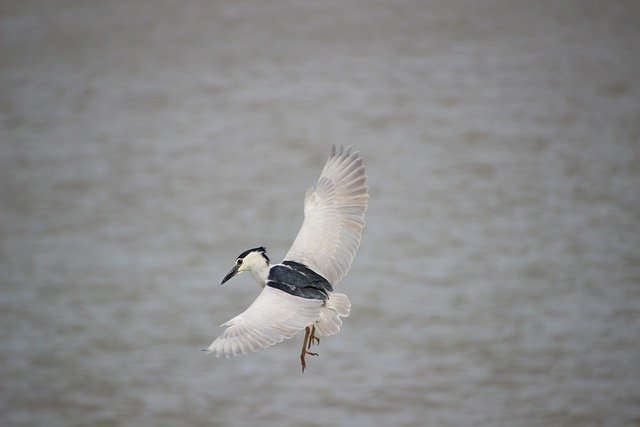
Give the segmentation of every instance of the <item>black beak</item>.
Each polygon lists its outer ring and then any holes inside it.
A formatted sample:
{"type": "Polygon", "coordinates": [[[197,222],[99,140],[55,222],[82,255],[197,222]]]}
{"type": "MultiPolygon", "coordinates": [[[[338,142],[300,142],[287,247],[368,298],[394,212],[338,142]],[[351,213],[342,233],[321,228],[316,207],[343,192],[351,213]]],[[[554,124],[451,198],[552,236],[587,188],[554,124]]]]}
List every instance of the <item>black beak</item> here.
{"type": "Polygon", "coordinates": [[[238,273],[238,266],[236,265],[224,278],[221,283],[221,285],[228,281],[238,273]]]}

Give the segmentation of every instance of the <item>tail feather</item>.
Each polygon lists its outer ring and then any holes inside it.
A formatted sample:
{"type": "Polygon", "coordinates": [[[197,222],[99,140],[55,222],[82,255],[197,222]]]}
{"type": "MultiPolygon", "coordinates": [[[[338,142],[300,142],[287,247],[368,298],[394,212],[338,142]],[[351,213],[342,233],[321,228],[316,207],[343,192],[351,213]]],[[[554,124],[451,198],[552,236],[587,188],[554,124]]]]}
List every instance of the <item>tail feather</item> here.
{"type": "Polygon", "coordinates": [[[341,293],[331,292],[325,305],[321,310],[319,318],[316,320],[315,324],[317,331],[320,336],[325,336],[332,335],[340,331],[340,328],[342,324],[340,317],[348,317],[350,312],[351,304],[347,296],[341,293]]]}

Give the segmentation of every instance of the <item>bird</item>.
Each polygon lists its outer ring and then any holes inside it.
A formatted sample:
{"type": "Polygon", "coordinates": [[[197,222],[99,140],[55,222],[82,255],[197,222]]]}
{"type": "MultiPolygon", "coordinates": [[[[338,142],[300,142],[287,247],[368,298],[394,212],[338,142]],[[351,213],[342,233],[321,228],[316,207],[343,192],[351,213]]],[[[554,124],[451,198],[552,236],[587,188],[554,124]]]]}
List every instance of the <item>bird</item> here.
{"type": "Polygon", "coordinates": [[[340,331],[342,320],[350,315],[351,303],[345,293],[334,292],[334,287],[348,272],[360,245],[369,195],[366,175],[362,156],[350,146],[346,147],[333,145],[330,154],[315,186],[307,190],[304,201],[304,217],[302,225],[293,243],[281,263],[271,264],[266,248],[262,246],[246,250],[237,256],[234,266],[222,280],[221,285],[240,273],[248,271],[262,289],[255,301],[243,312],[220,326],[226,328],[204,352],[219,357],[231,357],[253,353],[293,337],[299,331],[305,330],[300,357],[301,370],[306,371],[306,355],[318,356],[318,353],[310,351],[312,344],[318,345],[321,337],[333,335],[340,331]]]}

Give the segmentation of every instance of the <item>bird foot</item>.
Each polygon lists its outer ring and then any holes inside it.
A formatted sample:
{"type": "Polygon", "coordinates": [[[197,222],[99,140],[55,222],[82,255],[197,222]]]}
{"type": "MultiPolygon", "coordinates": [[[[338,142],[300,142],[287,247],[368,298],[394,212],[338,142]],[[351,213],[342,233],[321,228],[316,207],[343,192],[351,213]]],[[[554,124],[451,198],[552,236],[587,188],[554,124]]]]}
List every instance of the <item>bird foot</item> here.
{"type": "Polygon", "coordinates": [[[307,354],[309,355],[318,356],[318,354],[313,352],[308,351],[311,345],[311,340],[314,339],[309,336],[314,336],[313,333],[315,332],[315,328],[313,325],[311,328],[307,326],[305,329],[305,334],[302,346],[300,357],[302,372],[304,373],[306,367],[306,363],[305,358],[307,354]]]}
{"type": "Polygon", "coordinates": [[[306,368],[306,363],[305,359],[306,355],[318,356],[318,353],[312,352],[305,350],[303,350],[300,357],[301,363],[301,367],[303,374],[306,368]]]}

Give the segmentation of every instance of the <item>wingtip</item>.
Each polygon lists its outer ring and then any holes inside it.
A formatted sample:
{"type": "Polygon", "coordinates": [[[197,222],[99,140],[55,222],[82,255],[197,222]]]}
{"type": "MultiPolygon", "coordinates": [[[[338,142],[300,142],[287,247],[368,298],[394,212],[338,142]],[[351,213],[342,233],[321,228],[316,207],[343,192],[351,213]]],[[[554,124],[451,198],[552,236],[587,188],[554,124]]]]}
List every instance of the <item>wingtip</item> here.
{"type": "Polygon", "coordinates": [[[342,145],[337,146],[333,143],[329,159],[329,160],[333,159],[338,158],[340,162],[344,161],[348,159],[351,161],[356,161],[362,158],[359,151],[353,149],[352,144],[345,147],[342,145]]]}
{"type": "Polygon", "coordinates": [[[351,154],[352,147],[353,146],[349,145],[345,148],[344,153],[344,155],[347,157],[349,157],[351,154]]]}

